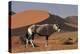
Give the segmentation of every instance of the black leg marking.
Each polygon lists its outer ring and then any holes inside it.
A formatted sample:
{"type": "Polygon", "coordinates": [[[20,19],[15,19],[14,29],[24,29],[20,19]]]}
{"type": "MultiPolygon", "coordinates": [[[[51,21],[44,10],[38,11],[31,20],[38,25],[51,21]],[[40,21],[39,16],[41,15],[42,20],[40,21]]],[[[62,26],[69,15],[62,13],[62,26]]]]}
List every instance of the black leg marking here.
{"type": "Polygon", "coordinates": [[[45,47],[49,46],[48,45],[48,36],[46,36],[45,41],[45,47]]]}

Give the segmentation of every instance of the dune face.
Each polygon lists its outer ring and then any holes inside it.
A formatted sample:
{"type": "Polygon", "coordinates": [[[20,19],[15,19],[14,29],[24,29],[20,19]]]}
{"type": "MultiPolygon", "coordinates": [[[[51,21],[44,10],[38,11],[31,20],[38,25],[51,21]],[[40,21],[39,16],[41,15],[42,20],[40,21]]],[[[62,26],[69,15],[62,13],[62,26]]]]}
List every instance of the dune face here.
{"type": "Polygon", "coordinates": [[[48,12],[39,10],[30,10],[22,12],[21,12],[11,16],[11,28],[14,29],[12,28],[17,28],[29,25],[35,23],[40,22],[48,18],[49,16],[48,12]]]}
{"type": "Polygon", "coordinates": [[[78,25],[78,16],[68,16],[68,18],[67,16],[65,20],[69,23],[76,25],[78,25]]]}

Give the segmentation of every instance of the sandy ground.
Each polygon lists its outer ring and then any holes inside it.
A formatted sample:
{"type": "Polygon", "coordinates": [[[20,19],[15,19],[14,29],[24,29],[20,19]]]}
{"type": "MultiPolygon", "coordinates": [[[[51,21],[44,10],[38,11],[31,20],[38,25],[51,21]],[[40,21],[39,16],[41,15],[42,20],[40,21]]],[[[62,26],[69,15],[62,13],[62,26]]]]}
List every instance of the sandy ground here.
{"type": "Polygon", "coordinates": [[[32,48],[31,44],[30,46],[29,44],[27,48],[25,48],[24,45],[22,45],[20,41],[19,36],[12,36],[12,52],[15,52],[13,53],[18,52],[29,52],[42,51],[55,50],[61,50],[70,49],[74,49],[78,48],[77,44],[77,40],[78,36],[77,38],[77,32],[64,32],[60,33],[55,33],[50,36],[48,42],[48,47],[45,47],[44,42],[45,42],[44,37],[36,36],[35,38],[35,42],[33,43],[35,43],[37,47],[36,48],[32,48]],[[73,44],[64,44],[67,42],[71,42],[73,44]]]}

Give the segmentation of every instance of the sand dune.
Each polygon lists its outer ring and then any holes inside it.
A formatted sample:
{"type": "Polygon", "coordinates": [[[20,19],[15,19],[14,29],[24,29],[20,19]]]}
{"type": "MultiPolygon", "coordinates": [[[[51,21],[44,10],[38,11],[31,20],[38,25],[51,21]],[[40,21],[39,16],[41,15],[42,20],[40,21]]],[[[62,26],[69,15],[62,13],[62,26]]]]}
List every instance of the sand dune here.
{"type": "Polygon", "coordinates": [[[64,19],[69,23],[76,25],[78,25],[78,16],[69,16],[64,19]]]}
{"type": "Polygon", "coordinates": [[[33,23],[38,24],[47,24],[45,23],[50,24],[55,24],[53,23],[59,24],[60,27],[62,31],[77,31],[77,27],[73,25],[66,22],[66,20],[57,15],[53,14],[55,15],[53,15],[46,11],[36,10],[27,10],[29,11],[19,12],[21,13],[17,13],[14,15],[10,17],[12,17],[11,20],[11,35],[14,36],[14,35],[21,36],[21,35],[24,36],[27,30],[28,26],[28,25],[35,24],[33,23]]]}
{"type": "Polygon", "coordinates": [[[17,13],[16,14],[11,16],[11,28],[16,28],[21,27],[27,25],[29,25],[35,23],[40,22],[48,18],[49,17],[49,13],[47,11],[37,10],[28,10],[26,11],[25,11],[17,13]]]}

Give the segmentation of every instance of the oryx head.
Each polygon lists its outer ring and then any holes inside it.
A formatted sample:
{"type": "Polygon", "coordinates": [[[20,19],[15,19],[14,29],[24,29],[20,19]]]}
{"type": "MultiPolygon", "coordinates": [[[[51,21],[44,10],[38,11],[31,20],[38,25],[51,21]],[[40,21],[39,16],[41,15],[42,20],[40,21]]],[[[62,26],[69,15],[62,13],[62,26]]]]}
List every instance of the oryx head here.
{"type": "Polygon", "coordinates": [[[58,24],[53,24],[53,29],[58,32],[60,32],[61,29],[60,28],[58,24]]]}

